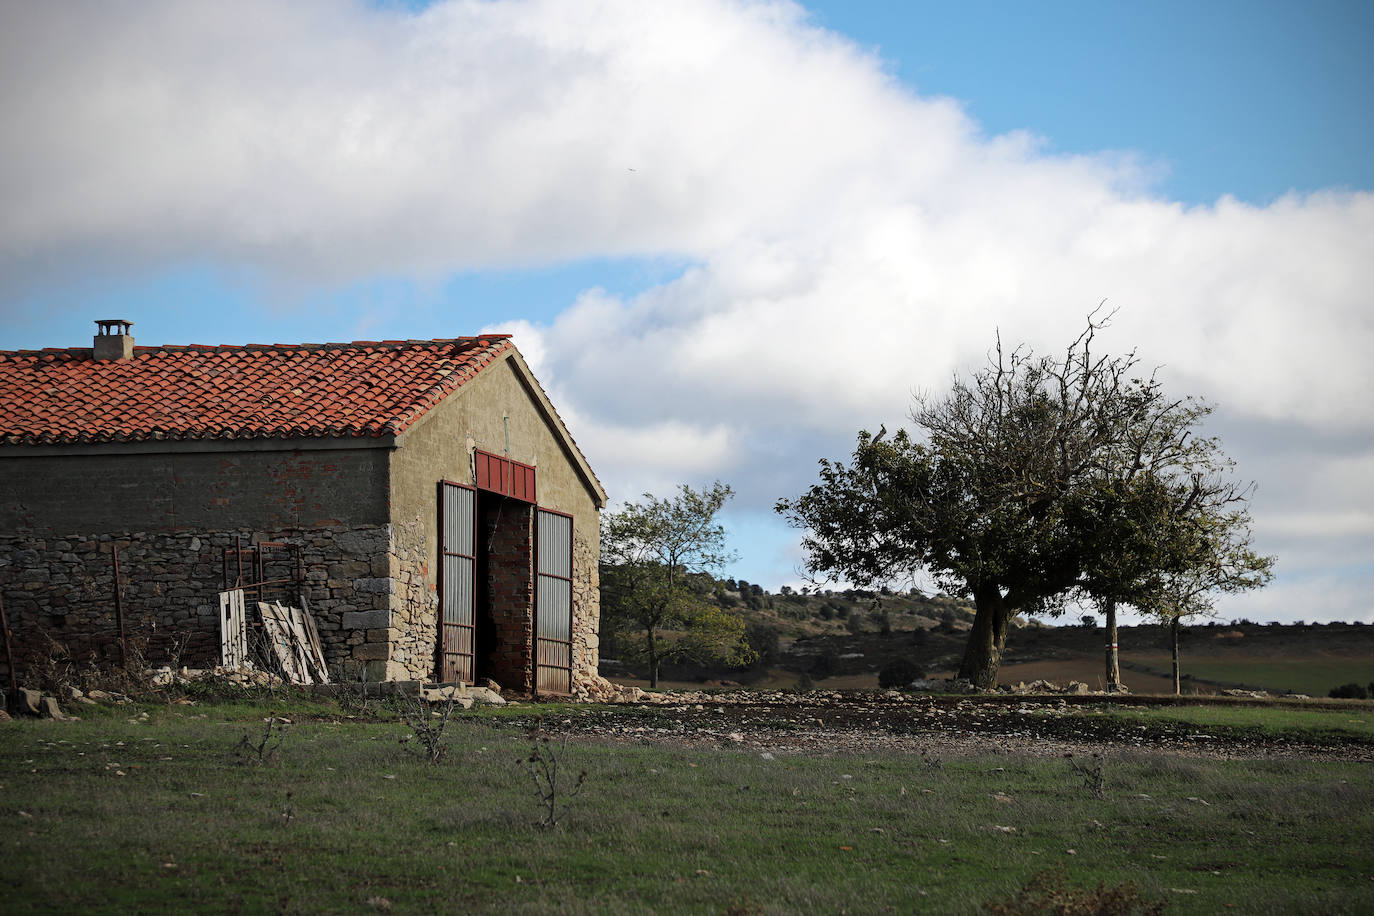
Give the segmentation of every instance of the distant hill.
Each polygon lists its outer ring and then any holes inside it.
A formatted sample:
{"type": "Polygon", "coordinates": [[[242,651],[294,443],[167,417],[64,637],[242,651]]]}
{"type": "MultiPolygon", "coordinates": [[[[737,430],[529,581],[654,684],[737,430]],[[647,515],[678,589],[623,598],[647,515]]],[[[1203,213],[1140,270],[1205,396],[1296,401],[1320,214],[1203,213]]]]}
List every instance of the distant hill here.
{"type": "MultiPolygon", "coordinates": [[[[665,664],[662,676],[667,684],[738,684],[776,687],[806,683],[839,689],[877,687],[879,671],[898,659],[930,676],[950,676],[957,670],[975,609],[966,601],[945,595],[847,590],[769,591],[753,583],[695,575],[696,591],[743,619],[760,660],[745,670],[665,664]]],[[[1374,626],[1357,624],[1265,625],[1236,621],[1187,628],[1180,642],[1186,692],[1212,692],[1229,686],[1325,696],[1330,689],[1346,683],[1374,683],[1374,626]]],[[[1020,620],[1008,636],[1000,681],[1006,684],[1043,678],[1061,683],[1076,679],[1098,688],[1103,680],[1104,630],[1096,625],[1050,626],[1020,620]]],[[[1136,692],[1171,692],[1167,631],[1162,626],[1121,627],[1119,641],[1123,681],[1136,692]]],[[[618,680],[638,682],[645,672],[618,662],[613,636],[602,644],[602,673],[618,680]]]]}

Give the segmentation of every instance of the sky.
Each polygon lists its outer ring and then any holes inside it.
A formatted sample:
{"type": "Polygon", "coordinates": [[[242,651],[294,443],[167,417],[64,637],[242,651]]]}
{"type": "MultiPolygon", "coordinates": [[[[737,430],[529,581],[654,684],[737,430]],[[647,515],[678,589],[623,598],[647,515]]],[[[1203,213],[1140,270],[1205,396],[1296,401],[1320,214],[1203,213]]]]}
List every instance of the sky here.
{"type": "Polygon", "coordinates": [[[723,479],[737,490],[725,517],[738,558],[728,574],[773,588],[801,582],[799,538],[771,510],[815,481],[817,459],[847,457],[859,429],[905,425],[914,392],[937,392],[982,365],[997,334],[1045,353],[1061,352],[1101,301],[1116,313],[1100,340],[1111,353],[1135,352],[1174,391],[1216,404],[1209,426],[1255,491],[1256,546],[1279,559],[1271,586],[1218,604],[1224,619],[1374,621],[1374,113],[1374,6],[1365,2],[850,2],[573,0],[407,3],[147,0],[137,3],[0,4],[0,109],[6,126],[0,182],[0,349],[87,346],[98,318],[132,319],[139,345],[441,338],[509,331],[562,413],[614,501],[723,479]]]}

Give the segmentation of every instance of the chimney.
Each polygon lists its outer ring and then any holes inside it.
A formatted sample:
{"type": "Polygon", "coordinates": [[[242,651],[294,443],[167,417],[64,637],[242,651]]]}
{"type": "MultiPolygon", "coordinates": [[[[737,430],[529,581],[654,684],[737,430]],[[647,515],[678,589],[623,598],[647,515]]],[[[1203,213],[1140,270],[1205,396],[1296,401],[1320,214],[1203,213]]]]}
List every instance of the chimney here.
{"type": "Polygon", "coordinates": [[[128,334],[133,322],[119,319],[97,320],[98,332],[93,341],[93,356],[95,360],[104,361],[126,360],[133,357],[134,338],[128,334]]]}

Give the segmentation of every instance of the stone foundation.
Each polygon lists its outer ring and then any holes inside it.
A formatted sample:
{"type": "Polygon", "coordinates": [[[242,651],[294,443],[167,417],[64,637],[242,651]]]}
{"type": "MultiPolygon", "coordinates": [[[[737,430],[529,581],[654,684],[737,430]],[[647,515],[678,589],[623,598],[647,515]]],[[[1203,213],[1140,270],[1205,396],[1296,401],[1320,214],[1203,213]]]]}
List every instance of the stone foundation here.
{"type": "MultiPolygon", "coordinates": [[[[51,660],[79,668],[120,663],[120,642],[113,595],[113,552],[118,549],[126,644],[149,664],[211,668],[219,663],[218,593],[223,587],[224,549],[272,541],[299,546],[302,571],[301,587],[314,617],[332,678],[344,681],[429,681],[435,679],[438,607],[423,519],[393,525],[297,530],[0,537],[0,590],[12,634],[16,669],[20,677],[51,660]]],[[[533,508],[523,503],[493,504],[485,519],[490,547],[484,583],[492,612],[479,639],[491,640],[486,675],[509,689],[527,693],[533,689],[533,508]]],[[[586,686],[595,682],[598,660],[599,592],[593,546],[579,534],[574,541],[573,694],[587,697],[586,686]]]]}
{"type": "Polygon", "coordinates": [[[409,657],[397,626],[409,624],[410,611],[396,587],[402,560],[396,553],[390,525],[344,529],[219,532],[0,538],[0,588],[13,638],[16,670],[22,674],[49,658],[79,667],[120,662],[119,630],[113,591],[113,553],[118,549],[125,643],[151,664],[211,666],[219,662],[218,592],[224,587],[224,549],[272,541],[298,545],[304,570],[301,587],[317,624],[329,668],[336,678],[380,678],[410,672],[409,657]]]}

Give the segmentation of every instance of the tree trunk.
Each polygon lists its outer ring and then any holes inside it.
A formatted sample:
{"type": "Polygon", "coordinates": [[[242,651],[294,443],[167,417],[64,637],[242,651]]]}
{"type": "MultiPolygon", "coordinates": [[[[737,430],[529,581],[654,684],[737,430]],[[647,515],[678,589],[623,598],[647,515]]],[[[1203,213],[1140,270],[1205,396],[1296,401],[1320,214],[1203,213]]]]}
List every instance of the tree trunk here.
{"type": "Polygon", "coordinates": [[[1171,631],[1171,652],[1174,695],[1181,695],[1179,655],[1179,643],[1180,619],[1177,615],[1171,619],[1170,627],[1171,631]]]}
{"type": "Polygon", "coordinates": [[[1109,600],[1104,603],[1102,608],[1106,619],[1106,636],[1105,655],[1106,677],[1106,691],[1110,693],[1118,691],[1120,687],[1120,678],[1118,652],[1118,633],[1116,607],[1116,602],[1109,600]]]}
{"type": "Polygon", "coordinates": [[[647,632],[647,651],[649,667],[649,687],[655,689],[658,685],[660,660],[657,650],[655,632],[653,627],[648,627],[647,632]]]}
{"type": "Polygon", "coordinates": [[[976,612],[963,659],[957,677],[967,679],[980,689],[995,687],[1005,644],[1006,631],[1010,615],[1000,590],[995,587],[974,589],[974,597],[976,612]]]}

